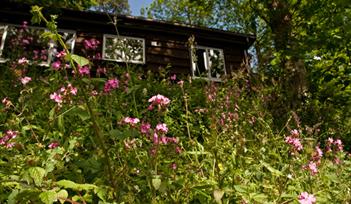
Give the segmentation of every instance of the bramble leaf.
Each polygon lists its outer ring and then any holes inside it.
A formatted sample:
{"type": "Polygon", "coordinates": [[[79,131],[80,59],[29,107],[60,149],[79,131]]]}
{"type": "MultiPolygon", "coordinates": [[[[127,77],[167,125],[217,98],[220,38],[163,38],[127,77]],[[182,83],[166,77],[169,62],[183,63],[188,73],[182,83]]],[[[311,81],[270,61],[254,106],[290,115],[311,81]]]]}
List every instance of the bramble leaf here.
{"type": "Polygon", "coordinates": [[[29,168],[28,171],[29,175],[33,180],[35,184],[35,185],[40,186],[41,186],[43,179],[45,175],[46,174],[45,169],[44,169],[40,167],[31,167],[33,168],[29,168]]]}

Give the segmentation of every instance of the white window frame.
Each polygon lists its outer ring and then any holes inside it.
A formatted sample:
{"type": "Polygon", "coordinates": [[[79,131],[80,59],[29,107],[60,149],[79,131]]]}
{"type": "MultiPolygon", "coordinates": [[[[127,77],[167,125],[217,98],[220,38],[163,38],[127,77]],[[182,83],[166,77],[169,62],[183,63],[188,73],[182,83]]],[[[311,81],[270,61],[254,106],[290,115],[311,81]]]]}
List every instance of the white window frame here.
{"type": "Polygon", "coordinates": [[[191,67],[192,77],[196,79],[196,78],[209,80],[212,81],[216,81],[221,82],[222,80],[222,79],[214,77],[211,76],[211,71],[210,62],[209,51],[212,50],[216,50],[220,52],[220,56],[223,60],[223,72],[225,77],[227,75],[226,68],[225,64],[224,53],[223,49],[219,48],[211,47],[207,46],[203,46],[199,45],[200,46],[191,46],[191,51],[190,49],[191,55],[191,67]],[[207,72],[207,77],[200,77],[195,75],[196,68],[197,64],[197,60],[196,51],[198,49],[204,49],[206,54],[204,57],[204,62],[205,68],[207,72]]]}
{"type": "MultiPolygon", "coordinates": [[[[103,37],[102,59],[105,60],[109,61],[122,62],[138,64],[145,64],[146,59],[145,58],[145,39],[143,38],[132,37],[128,36],[114,35],[108,34],[104,34],[103,37]],[[106,50],[106,38],[111,38],[124,39],[141,40],[142,42],[143,50],[143,55],[142,53],[143,59],[142,61],[130,60],[129,61],[124,59],[120,60],[116,59],[111,59],[105,58],[106,50]]],[[[124,55],[126,54],[122,52],[122,55],[124,55]]]]}
{"type": "MultiPolygon", "coordinates": [[[[19,28],[22,25],[12,24],[0,24],[0,28],[3,27],[4,27],[5,31],[2,36],[2,40],[0,46],[0,63],[3,63],[8,61],[8,59],[4,59],[2,56],[5,45],[6,39],[7,39],[7,35],[8,27],[11,26],[19,28]]],[[[52,52],[55,45],[55,43],[51,42],[49,42],[49,46],[46,48],[48,52],[48,59],[44,62],[39,63],[41,64],[37,64],[40,66],[44,66],[49,67],[51,64],[52,60],[54,57],[52,52]]],[[[71,53],[73,53],[77,37],[76,32],[75,30],[62,29],[58,29],[59,34],[61,32],[73,34],[73,40],[70,49],[71,53]]],[[[44,30],[44,32],[50,31],[47,29],[42,27],[32,26],[28,26],[28,28],[33,29],[44,30]]]]}
{"type": "Polygon", "coordinates": [[[0,29],[3,29],[3,33],[1,37],[0,35],[1,39],[0,50],[0,63],[3,63],[7,61],[7,59],[4,59],[2,56],[3,51],[4,47],[7,34],[7,27],[9,26],[1,24],[0,25],[0,29]]]}

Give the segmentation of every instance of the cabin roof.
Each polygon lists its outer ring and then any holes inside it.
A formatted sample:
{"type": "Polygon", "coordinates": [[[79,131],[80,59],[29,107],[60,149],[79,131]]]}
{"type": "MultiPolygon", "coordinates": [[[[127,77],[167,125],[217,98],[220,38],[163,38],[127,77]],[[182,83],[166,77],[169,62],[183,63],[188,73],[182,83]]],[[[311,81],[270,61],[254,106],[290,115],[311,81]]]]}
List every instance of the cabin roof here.
{"type": "MultiPolygon", "coordinates": [[[[211,28],[195,26],[184,24],[138,17],[119,15],[117,17],[117,28],[132,29],[140,31],[152,32],[156,32],[162,35],[170,35],[168,34],[183,36],[188,36],[193,35],[200,38],[208,40],[217,41],[221,43],[239,44],[247,50],[252,45],[256,38],[254,35],[240,33],[211,28]]],[[[95,11],[79,11],[71,9],[45,8],[43,11],[44,14],[56,14],[59,16],[58,21],[58,27],[61,28],[80,30],[87,32],[99,32],[110,33],[115,30],[113,24],[107,22],[112,22],[113,16],[110,16],[106,13],[95,11]]],[[[2,0],[0,11],[0,23],[14,22],[21,23],[20,21],[31,19],[30,9],[30,5],[11,2],[7,0],[2,0]]]]}

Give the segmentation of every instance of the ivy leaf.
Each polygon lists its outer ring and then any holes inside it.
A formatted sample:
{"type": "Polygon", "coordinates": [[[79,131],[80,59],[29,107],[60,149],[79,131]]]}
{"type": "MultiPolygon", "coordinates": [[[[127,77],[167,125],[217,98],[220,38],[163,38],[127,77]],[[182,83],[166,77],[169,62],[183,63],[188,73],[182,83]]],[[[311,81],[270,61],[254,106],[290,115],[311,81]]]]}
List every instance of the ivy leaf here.
{"type": "Polygon", "coordinates": [[[44,169],[40,167],[31,167],[33,168],[29,168],[28,171],[29,175],[33,180],[35,184],[35,185],[40,186],[41,186],[43,179],[45,175],[46,174],[45,169],[44,169]]]}
{"type": "Polygon", "coordinates": [[[78,55],[72,54],[71,57],[71,59],[75,62],[80,66],[82,67],[88,64],[89,64],[89,60],[83,57],[78,55]]]}
{"type": "Polygon", "coordinates": [[[56,193],[53,191],[48,191],[44,192],[43,191],[40,195],[39,193],[39,197],[43,203],[47,204],[51,204],[55,201],[57,200],[56,193]]]}

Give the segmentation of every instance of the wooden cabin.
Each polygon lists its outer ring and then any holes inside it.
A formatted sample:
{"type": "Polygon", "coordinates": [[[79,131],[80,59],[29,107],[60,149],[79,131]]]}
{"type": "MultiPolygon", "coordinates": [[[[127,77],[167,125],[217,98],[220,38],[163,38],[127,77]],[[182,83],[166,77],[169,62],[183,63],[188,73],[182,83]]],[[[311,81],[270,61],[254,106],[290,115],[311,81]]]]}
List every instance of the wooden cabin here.
{"type": "MultiPolygon", "coordinates": [[[[163,67],[170,66],[170,73],[189,73],[194,77],[203,77],[212,80],[218,80],[225,75],[235,71],[247,61],[247,51],[254,41],[256,36],[193,26],[128,16],[111,16],[105,13],[90,11],[80,11],[65,9],[46,8],[42,11],[47,18],[51,14],[58,15],[58,24],[59,32],[64,38],[68,47],[72,52],[95,59],[94,61],[138,64],[143,69],[155,70],[163,67]],[[112,22],[117,22],[115,26],[112,22]]],[[[2,0],[0,10],[0,61],[5,62],[10,52],[15,52],[10,36],[20,36],[21,28],[24,21],[31,22],[30,6],[2,0]]],[[[54,58],[50,52],[55,49],[55,44],[48,42],[40,42],[33,36],[30,41],[24,43],[36,43],[35,47],[47,47],[39,51],[38,48],[30,58],[38,58],[38,52],[48,51],[41,63],[48,66],[53,62],[54,58]]],[[[45,31],[43,27],[27,25],[31,32],[39,34],[45,31]]]]}

